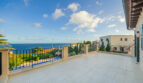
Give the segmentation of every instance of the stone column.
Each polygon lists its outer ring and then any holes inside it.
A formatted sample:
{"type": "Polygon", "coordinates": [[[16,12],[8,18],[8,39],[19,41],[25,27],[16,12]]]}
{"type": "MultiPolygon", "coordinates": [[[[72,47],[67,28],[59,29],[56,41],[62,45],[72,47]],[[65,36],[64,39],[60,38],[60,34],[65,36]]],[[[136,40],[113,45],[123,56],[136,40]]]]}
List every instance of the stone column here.
{"type": "Polygon", "coordinates": [[[9,69],[9,58],[8,54],[9,50],[7,49],[0,49],[0,60],[1,58],[0,63],[0,67],[1,65],[0,69],[1,67],[0,72],[1,72],[0,75],[0,83],[6,83],[8,79],[9,69]]]}
{"type": "Polygon", "coordinates": [[[63,60],[67,60],[68,58],[68,46],[64,46],[62,49],[62,56],[63,60]]]}
{"type": "Polygon", "coordinates": [[[99,52],[100,47],[99,44],[99,40],[97,40],[96,43],[96,52],[99,52]]]}
{"type": "Polygon", "coordinates": [[[85,55],[88,55],[88,46],[90,45],[84,45],[84,51],[85,55]]]}

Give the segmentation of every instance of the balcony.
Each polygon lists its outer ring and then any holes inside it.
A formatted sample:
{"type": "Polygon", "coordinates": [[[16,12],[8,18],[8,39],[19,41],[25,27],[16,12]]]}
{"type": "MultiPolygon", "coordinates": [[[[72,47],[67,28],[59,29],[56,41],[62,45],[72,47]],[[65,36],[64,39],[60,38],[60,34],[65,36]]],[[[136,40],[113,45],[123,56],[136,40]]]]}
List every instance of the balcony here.
{"type": "Polygon", "coordinates": [[[8,83],[142,83],[143,81],[143,72],[141,69],[139,64],[135,64],[135,58],[130,56],[123,56],[114,54],[100,53],[91,52],[86,56],[80,55],[65,61],[62,61],[55,64],[53,64],[49,66],[43,66],[43,67],[20,73],[14,75],[10,75],[9,78],[8,83]]]}

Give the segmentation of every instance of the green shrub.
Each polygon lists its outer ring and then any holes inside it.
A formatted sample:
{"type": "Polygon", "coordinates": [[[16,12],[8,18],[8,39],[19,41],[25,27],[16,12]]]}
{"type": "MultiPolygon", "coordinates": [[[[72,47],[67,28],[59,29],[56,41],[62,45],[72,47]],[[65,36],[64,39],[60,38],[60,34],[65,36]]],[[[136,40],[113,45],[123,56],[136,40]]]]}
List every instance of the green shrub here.
{"type": "Polygon", "coordinates": [[[42,54],[40,54],[38,55],[39,59],[43,59],[48,58],[46,53],[42,54]]]}
{"type": "Polygon", "coordinates": [[[54,56],[55,55],[49,54],[48,53],[49,58],[53,58],[54,56]]]}
{"type": "Polygon", "coordinates": [[[106,51],[106,49],[105,47],[103,51],[106,51]]]}
{"type": "Polygon", "coordinates": [[[72,52],[68,55],[73,56],[77,54],[74,52],[72,52]]]}
{"type": "Polygon", "coordinates": [[[33,61],[39,60],[39,56],[35,55],[28,54],[24,54],[21,58],[25,61],[32,61],[35,60],[33,61]]]}

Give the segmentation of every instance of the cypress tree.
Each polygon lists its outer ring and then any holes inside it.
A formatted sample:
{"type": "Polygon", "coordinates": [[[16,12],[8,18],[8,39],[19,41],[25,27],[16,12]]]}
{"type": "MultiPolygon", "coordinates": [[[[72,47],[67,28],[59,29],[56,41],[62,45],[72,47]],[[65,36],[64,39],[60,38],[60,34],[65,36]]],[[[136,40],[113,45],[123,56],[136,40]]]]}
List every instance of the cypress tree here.
{"type": "Polygon", "coordinates": [[[104,47],[104,43],[103,40],[100,48],[100,51],[104,51],[105,45],[104,47]]]}
{"type": "Polygon", "coordinates": [[[109,39],[107,39],[107,43],[108,42],[106,47],[106,51],[108,51],[109,52],[111,48],[110,45],[109,39]]]}

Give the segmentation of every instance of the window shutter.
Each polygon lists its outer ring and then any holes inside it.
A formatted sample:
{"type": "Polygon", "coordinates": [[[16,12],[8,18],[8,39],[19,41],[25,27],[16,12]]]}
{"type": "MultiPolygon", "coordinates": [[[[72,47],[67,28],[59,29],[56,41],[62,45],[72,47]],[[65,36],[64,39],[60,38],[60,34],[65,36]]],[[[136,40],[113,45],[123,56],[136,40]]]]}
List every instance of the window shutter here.
{"type": "Polygon", "coordinates": [[[141,48],[143,51],[143,26],[142,24],[141,33],[141,48]]]}
{"type": "Polygon", "coordinates": [[[143,51],[143,36],[141,39],[141,48],[143,51]]]}

